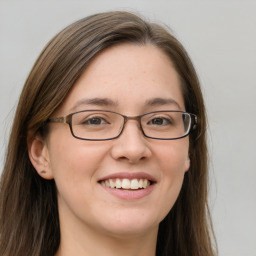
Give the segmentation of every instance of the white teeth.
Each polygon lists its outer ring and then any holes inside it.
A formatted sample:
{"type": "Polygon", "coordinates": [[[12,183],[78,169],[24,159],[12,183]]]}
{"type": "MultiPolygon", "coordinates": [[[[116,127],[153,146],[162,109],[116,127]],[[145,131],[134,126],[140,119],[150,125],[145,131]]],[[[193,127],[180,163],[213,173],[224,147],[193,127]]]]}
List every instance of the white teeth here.
{"type": "Polygon", "coordinates": [[[111,189],[112,188],[116,187],[115,186],[115,183],[111,178],[109,181],[111,189]]]}
{"type": "Polygon", "coordinates": [[[140,179],[139,182],[139,188],[143,188],[143,179],[140,179]]]}
{"type": "Polygon", "coordinates": [[[131,184],[129,179],[123,179],[122,182],[122,188],[126,189],[130,189],[131,188],[131,184]]]}
{"type": "Polygon", "coordinates": [[[120,179],[116,179],[116,188],[121,188],[122,186],[122,181],[120,179]]]}
{"type": "Polygon", "coordinates": [[[110,187],[110,183],[109,180],[106,180],[105,182],[105,186],[108,187],[110,187]]]}
{"type": "Polygon", "coordinates": [[[143,186],[144,188],[148,186],[149,186],[149,181],[145,179],[143,181],[143,186]]]}
{"type": "Polygon", "coordinates": [[[131,187],[130,185],[131,189],[139,189],[139,183],[137,179],[132,179],[131,182],[131,187]]]}
{"type": "Polygon", "coordinates": [[[106,186],[104,187],[115,188],[121,189],[119,188],[126,189],[130,189],[134,190],[142,188],[146,188],[150,185],[150,181],[146,179],[134,179],[130,180],[126,178],[125,179],[121,179],[117,178],[118,179],[110,179],[103,181],[101,181],[101,185],[106,186]]]}

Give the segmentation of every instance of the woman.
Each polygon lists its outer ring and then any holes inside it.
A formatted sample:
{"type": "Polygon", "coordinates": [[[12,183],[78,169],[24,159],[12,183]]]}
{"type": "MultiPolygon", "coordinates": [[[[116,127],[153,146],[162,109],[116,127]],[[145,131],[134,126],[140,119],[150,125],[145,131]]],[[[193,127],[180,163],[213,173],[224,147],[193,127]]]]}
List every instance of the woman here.
{"type": "Polygon", "coordinates": [[[38,58],[26,82],[21,95],[14,121],[1,182],[0,230],[1,234],[0,254],[4,256],[25,255],[63,256],[68,255],[180,255],[198,256],[215,255],[212,243],[212,231],[207,202],[207,167],[206,122],[204,104],[197,76],[190,60],[181,44],[162,27],[145,21],[135,15],[124,12],[110,12],[90,16],[67,27],[52,39],[38,58]]]}

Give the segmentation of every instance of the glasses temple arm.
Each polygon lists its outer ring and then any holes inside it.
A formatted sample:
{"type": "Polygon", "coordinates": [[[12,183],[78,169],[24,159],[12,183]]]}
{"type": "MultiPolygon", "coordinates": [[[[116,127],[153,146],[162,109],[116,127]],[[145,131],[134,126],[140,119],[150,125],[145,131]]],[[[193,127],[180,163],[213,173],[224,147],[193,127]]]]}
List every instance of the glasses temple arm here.
{"type": "Polygon", "coordinates": [[[68,119],[67,121],[67,117],[54,117],[56,118],[51,118],[47,119],[46,123],[67,123],[68,119]]]}

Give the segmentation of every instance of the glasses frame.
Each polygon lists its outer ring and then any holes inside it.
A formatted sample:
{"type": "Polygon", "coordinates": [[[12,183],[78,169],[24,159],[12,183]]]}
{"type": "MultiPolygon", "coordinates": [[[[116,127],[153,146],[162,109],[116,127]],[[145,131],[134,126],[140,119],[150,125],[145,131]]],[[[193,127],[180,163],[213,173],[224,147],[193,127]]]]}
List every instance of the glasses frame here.
{"type": "Polygon", "coordinates": [[[183,138],[187,136],[196,128],[198,121],[198,117],[194,114],[183,111],[170,110],[156,111],[149,112],[136,116],[127,116],[113,111],[107,110],[101,110],[94,109],[90,110],[83,110],[74,112],[67,115],[66,116],[56,117],[51,118],[47,119],[45,123],[65,123],[69,125],[71,133],[73,137],[78,139],[90,141],[103,141],[112,140],[117,138],[121,135],[128,120],[137,120],[139,124],[140,129],[143,135],[147,138],[159,140],[175,140],[183,138]],[[120,131],[118,135],[117,136],[105,139],[89,139],[77,136],[74,134],[72,124],[72,116],[75,114],[82,112],[90,112],[92,111],[103,112],[107,112],[116,114],[122,116],[124,119],[123,125],[120,127],[120,131]],[[185,135],[175,138],[159,138],[153,137],[146,135],[142,127],[141,122],[142,117],[149,114],[157,113],[160,112],[173,112],[186,114],[190,115],[191,121],[190,127],[185,135]]]}

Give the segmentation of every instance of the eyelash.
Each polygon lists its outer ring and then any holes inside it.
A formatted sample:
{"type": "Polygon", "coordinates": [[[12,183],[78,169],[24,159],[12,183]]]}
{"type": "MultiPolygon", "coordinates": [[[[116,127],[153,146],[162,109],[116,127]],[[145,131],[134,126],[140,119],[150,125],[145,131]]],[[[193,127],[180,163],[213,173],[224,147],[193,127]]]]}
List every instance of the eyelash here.
{"type": "Polygon", "coordinates": [[[99,125],[103,123],[101,122],[104,121],[104,123],[108,124],[108,123],[103,117],[99,117],[95,116],[93,117],[89,117],[82,121],[81,124],[95,125],[99,125]],[[90,124],[89,122],[93,121],[91,120],[100,120],[101,123],[99,124],[90,124]]]}
{"type": "MultiPolygon", "coordinates": [[[[150,123],[157,119],[160,119],[162,121],[168,123],[164,125],[167,125],[172,123],[170,119],[163,117],[155,117],[151,119],[148,123],[150,123]]],[[[162,123],[161,125],[163,125],[162,123]]]]}

